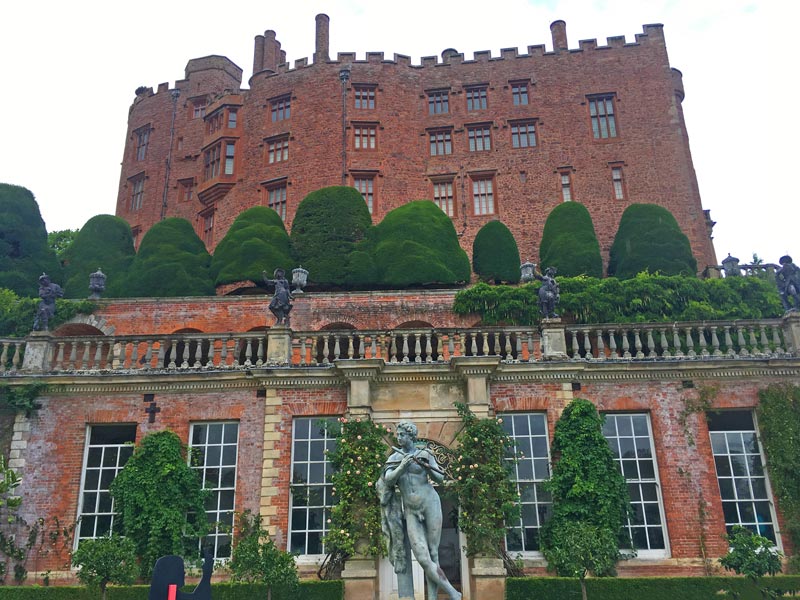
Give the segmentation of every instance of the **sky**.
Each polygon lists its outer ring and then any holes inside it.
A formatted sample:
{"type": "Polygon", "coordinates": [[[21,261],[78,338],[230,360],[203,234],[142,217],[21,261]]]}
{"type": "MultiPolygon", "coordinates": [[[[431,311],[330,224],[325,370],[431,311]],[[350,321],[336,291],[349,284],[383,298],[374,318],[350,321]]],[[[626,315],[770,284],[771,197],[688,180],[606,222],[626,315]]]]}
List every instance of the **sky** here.
{"type": "Polygon", "coordinates": [[[244,70],[243,88],[252,73],[253,37],[274,29],[290,63],[314,54],[315,15],[322,12],[330,16],[330,53],[355,52],[360,60],[370,51],[411,55],[413,65],[452,46],[470,58],[475,51],[489,50],[496,57],[503,48],[543,44],[551,51],[550,22],[565,20],[570,48],[577,48],[579,40],[596,38],[603,45],[607,37],[622,35],[631,43],[644,24],[663,23],[671,66],[682,71],[686,95],[683,108],[703,204],[716,222],[714,242],[719,262],[730,253],[748,264],[755,252],[763,261],[776,263],[787,252],[800,256],[798,188],[800,124],[797,107],[799,66],[794,29],[800,15],[800,1],[791,0],[505,0],[452,2],[357,0],[297,0],[293,2],[178,0],[139,0],[129,3],[82,0],[33,0],[5,5],[0,32],[0,181],[25,186],[35,194],[48,231],[79,228],[94,215],[114,212],[129,108],[136,88],[182,79],[188,59],[213,54],[225,55],[244,70]]]}

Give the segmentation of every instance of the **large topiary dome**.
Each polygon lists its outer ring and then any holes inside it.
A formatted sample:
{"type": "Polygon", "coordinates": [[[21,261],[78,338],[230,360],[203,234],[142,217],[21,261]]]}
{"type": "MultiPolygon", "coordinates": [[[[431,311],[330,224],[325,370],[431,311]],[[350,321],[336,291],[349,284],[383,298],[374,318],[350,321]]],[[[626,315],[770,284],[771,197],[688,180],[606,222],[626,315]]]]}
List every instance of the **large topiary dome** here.
{"type": "Polygon", "coordinates": [[[539,249],[539,257],[541,268],[556,267],[559,276],[570,277],[584,275],[595,277],[602,277],[602,261],[599,244],[590,214],[584,205],[577,202],[564,202],[555,207],[549,214],[544,226],[542,238],[539,249]]]}
{"type": "Polygon", "coordinates": [[[473,242],[473,270],[483,281],[517,283],[520,278],[520,257],[518,247],[513,235],[506,225],[499,221],[490,221],[479,230],[473,242]]]}

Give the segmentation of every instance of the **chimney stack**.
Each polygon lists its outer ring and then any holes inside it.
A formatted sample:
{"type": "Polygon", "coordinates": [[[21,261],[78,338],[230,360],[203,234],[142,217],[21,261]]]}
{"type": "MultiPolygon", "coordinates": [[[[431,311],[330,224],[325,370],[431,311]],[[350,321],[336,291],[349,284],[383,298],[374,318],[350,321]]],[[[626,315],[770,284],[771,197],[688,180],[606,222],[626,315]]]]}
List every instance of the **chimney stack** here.
{"type": "Polygon", "coordinates": [[[318,14],[315,19],[316,21],[316,29],[315,46],[316,50],[314,54],[314,63],[322,62],[326,62],[330,60],[329,53],[329,24],[330,20],[327,14],[318,14]]]}
{"type": "Polygon", "coordinates": [[[264,53],[265,39],[263,35],[256,35],[255,38],[254,57],[253,68],[253,73],[257,73],[263,70],[264,58],[264,53]]]}
{"type": "Polygon", "coordinates": [[[565,21],[561,20],[556,20],[550,26],[554,52],[567,51],[568,47],[565,21]]]}

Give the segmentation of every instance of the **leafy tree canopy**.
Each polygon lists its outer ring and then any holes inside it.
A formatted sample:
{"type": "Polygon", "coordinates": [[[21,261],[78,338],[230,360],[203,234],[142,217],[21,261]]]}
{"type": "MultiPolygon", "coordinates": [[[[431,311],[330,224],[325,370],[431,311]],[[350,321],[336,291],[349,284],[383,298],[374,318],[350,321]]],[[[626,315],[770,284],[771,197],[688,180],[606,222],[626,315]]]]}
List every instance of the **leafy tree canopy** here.
{"type": "Polygon", "coordinates": [[[74,241],[60,254],[65,273],[65,296],[69,298],[85,298],[88,294],[89,275],[100,268],[107,277],[105,297],[117,297],[121,295],[124,279],[135,256],[132,234],[129,224],[123,219],[110,215],[97,215],[88,220],[81,230],[75,232],[74,241]]]}
{"type": "Polygon", "coordinates": [[[197,474],[187,463],[185,449],[179,437],[173,431],[163,430],[144,436],[125,466],[113,481],[110,488],[118,515],[115,525],[120,533],[133,541],[139,558],[142,577],[148,578],[157,559],[163,555],[197,556],[197,539],[204,535],[207,528],[204,503],[207,495],[197,474]]]}
{"type": "Polygon", "coordinates": [[[610,252],[608,275],[623,279],[631,278],[644,271],[666,275],[696,275],[697,265],[688,239],[669,210],[655,204],[632,204],[624,212],[610,252]]]}
{"type": "Polygon", "coordinates": [[[211,259],[203,243],[197,235],[189,222],[181,218],[168,218],[153,225],[143,237],[138,253],[132,262],[127,278],[122,287],[122,295],[133,297],[166,297],[214,295],[215,291],[209,270],[211,259]]]}
{"type": "Polygon", "coordinates": [[[291,251],[293,259],[309,271],[309,280],[316,283],[341,285],[345,283],[348,259],[356,243],[362,240],[371,226],[371,217],[363,197],[355,188],[340,186],[332,186],[315,191],[307,195],[299,205],[292,223],[291,236],[291,251]]]}
{"type": "Polygon", "coordinates": [[[47,237],[48,246],[53,250],[58,258],[61,260],[63,253],[71,246],[80,230],[67,229],[64,230],[48,232],[47,237]]]}
{"type": "Polygon", "coordinates": [[[38,278],[44,271],[50,276],[52,281],[60,283],[62,279],[61,266],[55,254],[48,245],[46,228],[37,203],[32,193],[24,187],[0,183],[0,287],[10,289],[23,296],[37,296],[38,278]]]}
{"type": "Polygon", "coordinates": [[[515,283],[519,281],[520,275],[520,257],[517,244],[510,230],[501,221],[489,221],[478,232],[473,243],[473,270],[482,280],[490,282],[502,282],[515,283]]]}
{"type": "Polygon", "coordinates": [[[552,210],[545,223],[539,251],[540,261],[543,270],[547,267],[556,267],[559,275],[570,277],[585,275],[598,278],[602,276],[602,261],[599,244],[596,236],[591,217],[585,206],[577,202],[563,202],[552,210]]]}
{"type": "Polygon", "coordinates": [[[281,267],[288,273],[292,267],[289,238],[282,220],[277,212],[267,207],[257,206],[244,211],[237,217],[224,237],[216,247],[211,263],[210,272],[216,286],[237,281],[250,280],[257,283],[261,281],[261,273],[265,270],[271,275],[277,267],[281,267]]]}
{"type": "Polygon", "coordinates": [[[99,587],[103,600],[106,598],[106,589],[108,584],[129,585],[134,583],[138,570],[136,559],[136,549],[132,539],[113,535],[112,536],[82,540],[72,556],[72,565],[79,567],[77,574],[78,580],[85,585],[99,587]]]}
{"type": "Polygon", "coordinates": [[[468,281],[470,276],[470,264],[466,252],[459,246],[457,234],[451,220],[431,201],[421,200],[405,204],[388,213],[382,221],[368,232],[367,239],[357,246],[357,252],[351,263],[349,279],[354,285],[367,285],[371,283],[387,287],[403,288],[408,286],[434,283],[453,284],[468,281]]]}

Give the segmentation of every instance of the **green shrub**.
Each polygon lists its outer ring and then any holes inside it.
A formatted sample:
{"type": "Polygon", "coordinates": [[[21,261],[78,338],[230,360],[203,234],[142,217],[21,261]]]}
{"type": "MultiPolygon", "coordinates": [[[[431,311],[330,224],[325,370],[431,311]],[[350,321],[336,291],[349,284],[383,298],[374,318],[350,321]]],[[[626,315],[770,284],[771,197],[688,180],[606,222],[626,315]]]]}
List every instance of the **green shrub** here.
{"type": "Polygon", "coordinates": [[[153,225],[143,237],[138,253],[132,262],[126,281],[123,285],[122,294],[131,297],[165,297],[214,295],[215,291],[209,270],[211,259],[203,243],[197,235],[189,222],[180,218],[168,218],[153,225]]]}
{"type": "Polygon", "coordinates": [[[366,273],[374,273],[376,278],[372,283],[385,287],[402,288],[414,285],[435,284],[453,284],[467,281],[470,276],[470,265],[467,255],[458,243],[458,238],[451,220],[431,201],[423,200],[407,203],[388,213],[383,220],[369,231],[366,239],[355,248],[359,253],[356,261],[351,264],[348,280],[359,284],[369,283],[366,273]]]}
{"type": "Polygon", "coordinates": [[[623,213],[616,236],[610,251],[608,275],[623,279],[631,278],[644,271],[666,275],[697,275],[697,265],[688,239],[669,210],[655,204],[632,204],[623,213]]]}
{"type": "Polygon", "coordinates": [[[122,289],[122,285],[135,254],[130,225],[123,219],[110,215],[98,215],[88,220],[75,237],[73,242],[64,251],[61,258],[64,265],[65,279],[65,298],[85,298],[88,294],[89,275],[99,268],[107,275],[106,290],[103,296],[110,297],[118,297],[122,289]]]}
{"type": "Polygon", "coordinates": [[[484,281],[500,283],[500,282],[517,283],[520,277],[520,257],[516,242],[510,230],[501,221],[490,221],[479,230],[473,242],[473,270],[484,281]]]}
{"type": "Polygon", "coordinates": [[[72,554],[72,565],[79,567],[77,574],[78,580],[90,587],[99,587],[103,600],[106,600],[106,591],[109,584],[116,584],[129,585],[135,582],[138,567],[136,562],[135,545],[131,539],[114,535],[106,537],[82,540],[78,548],[72,554]]]}
{"type": "Polygon", "coordinates": [[[372,224],[371,217],[363,197],[355,188],[339,186],[334,186],[321,189],[308,194],[299,205],[292,223],[291,236],[291,253],[294,261],[309,271],[309,281],[316,283],[339,285],[345,284],[349,256],[354,249],[355,244],[362,240],[372,224]]]}
{"type": "Polygon", "coordinates": [[[583,275],[594,277],[602,277],[602,262],[599,243],[597,239],[590,214],[584,205],[577,202],[565,202],[560,204],[550,212],[545,223],[539,250],[541,270],[552,266],[557,268],[557,275],[571,277],[583,275]]]}
{"type": "Polygon", "coordinates": [[[62,283],[62,272],[60,264],[55,254],[48,245],[46,228],[37,203],[32,193],[24,187],[0,183],[0,288],[7,288],[22,296],[38,297],[38,277],[45,271],[54,283],[62,283]]]}
{"type": "Polygon", "coordinates": [[[268,532],[263,528],[261,515],[252,515],[249,510],[237,515],[238,536],[229,565],[234,582],[262,583],[268,587],[268,598],[278,590],[292,591],[298,586],[298,575],[293,555],[276,547],[268,532]]]}
{"type": "Polygon", "coordinates": [[[244,211],[237,217],[224,237],[216,247],[211,261],[210,272],[215,284],[219,285],[247,280],[260,283],[262,279],[261,272],[266,270],[271,276],[275,269],[281,266],[288,274],[292,267],[289,240],[284,224],[277,212],[267,207],[257,206],[244,211]]]}

